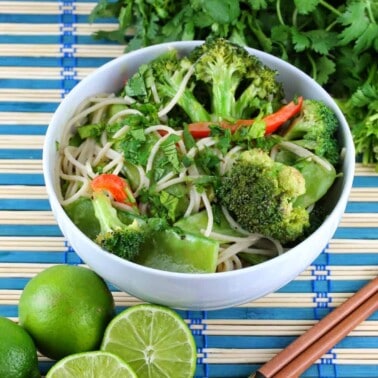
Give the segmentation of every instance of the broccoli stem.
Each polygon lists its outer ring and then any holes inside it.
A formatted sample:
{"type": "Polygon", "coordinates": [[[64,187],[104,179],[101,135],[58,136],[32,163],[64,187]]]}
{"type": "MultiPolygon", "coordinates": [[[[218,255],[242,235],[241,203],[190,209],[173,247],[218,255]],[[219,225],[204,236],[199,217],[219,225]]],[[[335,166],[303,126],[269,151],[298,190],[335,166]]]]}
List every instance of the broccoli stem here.
{"type": "Polygon", "coordinates": [[[179,100],[178,103],[188,115],[192,122],[205,121],[210,121],[211,119],[210,115],[209,114],[205,109],[196,99],[192,93],[185,91],[184,93],[179,100]]]}
{"type": "Polygon", "coordinates": [[[105,234],[113,231],[116,229],[124,227],[124,225],[118,217],[116,209],[111,205],[111,200],[104,192],[100,191],[98,192],[94,192],[93,197],[93,203],[95,214],[100,224],[101,233],[105,234]]]}
{"type": "MultiPolygon", "coordinates": [[[[223,69],[218,71],[214,71],[214,83],[212,86],[212,112],[216,115],[222,119],[228,119],[234,113],[235,101],[235,96],[236,86],[231,77],[232,73],[223,71],[223,69]],[[229,77],[226,76],[229,75],[229,77]]],[[[237,84],[240,82],[238,80],[237,84]]]]}

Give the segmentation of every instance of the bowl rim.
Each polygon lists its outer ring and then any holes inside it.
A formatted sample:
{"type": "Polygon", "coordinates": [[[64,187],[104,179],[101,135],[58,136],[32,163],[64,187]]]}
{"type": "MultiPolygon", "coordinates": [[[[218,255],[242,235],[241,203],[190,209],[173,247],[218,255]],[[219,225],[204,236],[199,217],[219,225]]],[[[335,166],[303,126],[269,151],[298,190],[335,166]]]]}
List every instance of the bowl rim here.
{"type": "MultiPolygon", "coordinates": [[[[318,238],[327,229],[333,230],[332,215],[344,213],[353,182],[355,161],[355,151],[352,136],[346,120],[340,109],[330,95],[313,79],[294,65],[266,52],[249,47],[245,47],[250,54],[257,54],[261,60],[268,60],[278,65],[283,65],[308,80],[322,92],[334,106],[334,110],[338,118],[345,137],[345,149],[348,153],[344,155],[342,193],[338,198],[332,210],[319,228],[304,240],[282,254],[261,263],[241,269],[223,272],[205,273],[187,273],[166,271],[141,265],[121,258],[104,250],[80,230],[69,217],[60,203],[55,191],[53,175],[48,174],[56,163],[49,160],[50,149],[55,148],[54,132],[57,127],[56,124],[65,103],[76,96],[87,83],[92,81],[94,77],[122,63],[125,64],[130,57],[142,56],[160,50],[172,48],[190,49],[204,42],[203,40],[195,40],[191,41],[174,41],[151,45],[140,49],[125,53],[101,65],[75,85],[75,86],[60,103],[56,109],[49,123],[45,136],[42,158],[44,179],[49,201],[59,227],[61,223],[57,220],[63,216],[70,226],[75,228],[98,253],[107,255],[107,258],[114,260],[139,271],[157,276],[161,276],[184,280],[188,279],[193,280],[220,280],[225,277],[231,277],[250,274],[252,272],[284,261],[292,255],[297,253],[303,246],[318,238]]],[[[69,242],[69,235],[64,236],[69,242]]]]}

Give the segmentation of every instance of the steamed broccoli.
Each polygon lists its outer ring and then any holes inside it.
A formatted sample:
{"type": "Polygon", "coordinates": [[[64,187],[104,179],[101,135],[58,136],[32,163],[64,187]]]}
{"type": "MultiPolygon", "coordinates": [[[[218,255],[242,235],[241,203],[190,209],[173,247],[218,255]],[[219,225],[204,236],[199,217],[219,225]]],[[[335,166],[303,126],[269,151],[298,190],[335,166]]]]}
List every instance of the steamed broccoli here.
{"type": "Polygon", "coordinates": [[[305,208],[294,206],[295,200],[305,192],[305,181],[301,173],[293,167],[276,162],[265,152],[259,149],[253,149],[243,152],[234,164],[227,175],[223,177],[217,189],[217,197],[221,205],[225,206],[238,223],[248,231],[275,238],[284,244],[295,240],[300,237],[309,223],[309,215],[305,208]]]}
{"type": "Polygon", "coordinates": [[[100,191],[94,193],[92,201],[96,218],[98,219],[100,226],[100,231],[95,240],[102,248],[121,257],[131,261],[137,257],[141,247],[146,240],[150,233],[150,230],[144,222],[135,218],[130,225],[122,222],[119,217],[116,210],[112,205],[110,198],[103,192],[100,191]]]}
{"type": "Polygon", "coordinates": [[[250,56],[250,63],[247,67],[246,79],[239,88],[240,94],[236,100],[235,109],[235,117],[242,119],[246,119],[273,113],[281,107],[284,97],[283,85],[277,81],[277,72],[264,65],[254,57],[250,56]]]}
{"type": "MultiPolygon", "coordinates": [[[[188,59],[179,57],[177,51],[173,49],[166,52],[150,62],[141,66],[136,74],[129,79],[125,87],[125,94],[145,102],[155,102],[160,103],[164,106],[178,93],[186,75],[193,65],[188,59]]],[[[203,121],[210,121],[210,116],[202,104],[197,99],[194,94],[190,81],[183,90],[181,95],[178,100],[178,104],[187,115],[192,122],[203,121]]]]}
{"type": "Polygon", "coordinates": [[[340,147],[336,135],[339,124],[338,120],[334,112],[325,104],[320,100],[306,99],[303,103],[301,114],[289,126],[283,133],[284,139],[299,145],[311,151],[318,156],[324,158],[334,165],[338,163],[340,155],[340,147]]]}
{"type": "Polygon", "coordinates": [[[249,54],[243,47],[221,38],[208,40],[193,50],[188,56],[181,57],[175,49],[169,50],[148,63],[142,65],[138,70],[126,83],[123,93],[141,102],[151,102],[156,103],[162,108],[177,96],[177,105],[172,108],[175,116],[170,115],[170,122],[175,122],[178,118],[181,122],[216,122],[224,120],[231,121],[261,116],[274,112],[282,105],[283,95],[282,85],[276,79],[277,72],[267,67],[256,57],[249,54]]]}
{"type": "Polygon", "coordinates": [[[195,73],[197,80],[205,83],[208,89],[211,100],[211,112],[216,120],[221,119],[236,119],[249,118],[258,114],[261,110],[271,112],[275,110],[283,98],[282,86],[276,79],[277,72],[263,65],[258,58],[249,54],[243,47],[221,38],[208,40],[193,51],[189,57],[195,65],[195,73]]]}

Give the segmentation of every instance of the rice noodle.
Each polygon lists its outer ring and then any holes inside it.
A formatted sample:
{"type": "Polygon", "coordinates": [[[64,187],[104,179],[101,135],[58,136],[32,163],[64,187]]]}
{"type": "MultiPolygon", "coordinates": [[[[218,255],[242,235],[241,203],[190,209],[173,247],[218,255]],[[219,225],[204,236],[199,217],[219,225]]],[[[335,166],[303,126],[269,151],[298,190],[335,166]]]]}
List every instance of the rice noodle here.
{"type": "Polygon", "coordinates": [[[166,125],[153,125],[155,126],[151,126],[145,129],[145,134],[148,134],[152,132],[156,132],[163,131],[168,133],[169,134],[181,135],[183,133],[180,131],[178,131],[166,125]]]}
{"type": "Polygon", "coordinates": [[[228,211],[223,205],[221,208],[224,215],[227,221],[231,227],[233,229],[244,235],[249,235],[250,233],[246,230],[241,227],[232,217],[228,211]]]}
{"type": "Polygon", "coordinates": [[[152,168],[153,162],[157,153],[160,148],[161,144],[166,140],[167,140],[170,134],[166,134],[166,135],[160,138],[155,144],[151,150],[146,166],[146,173],[150,172],[152,168]]]}
{"type": "Polygon", "coordinates": [[[134,193],[134,197],[138,197],[140,191],[144,188],[148,187],[149,181],[144,170],[142,166],[138,165],[136,166],[139,174],[139,184],[134,193]]]}
{"type": "Polygon", "coordinates": [[[119,118],[126,115],[141,115],[143,114],[139,111],[135,109],[125,109],[116,113],[108,120],[107,124],[110,125],[112,124],[119,118]]]}
{"type": "Polygon", "coordinates": [[[127,103],[124,99],[115,97],[117,98],[108,98],[87,108],[86,108],[72,118],[71,119],[65,127],[69,130],[72,126],[77,125],[78,127],[77,123],[88,115],[103,107],[116,104],[127,104],[127,103]]]}
{"type": "Polygon", "coordinates": [[[241,252],[251,244],[249,240],[245,240],[247,241],[237,242],[231,245],[220,253],[218,257],[217,264],[220,264],[231,258],[233,256],[240,252],[241,252]]]}
{"type": "Polygon", "coordinates": [[[207,237],[209,237],[212,231],[214,219],[213,221],[213,214],[211,205],[208,197],[206,193],[207,192],[205,192],[201,194],[201,197],[205,207],[207,214],[207,216],[208,220],[206,230],[204,231],[204,235],[207,237]]]}
{"type": "Polygon", "coordinates": [[[243,148],[240,146],[235,146],[229,151],[228,152],[224,157],[220,167],[220,173],[222,176],[226,174],[229,171],[233,164],[235,160],[235,154],[241,150],[243,148]]]}
{"type": "Polygon", "coordinates": [[[64,155],[67,160],[80,171],[85,176],[87,172],[87,167],[75,158],[72,152],[74,151],[74,147],[68,146],[64,149],[64,155]]]}
{"type": "Polygon", "coordinates": [[[184,92],[187,85],[190,79],[194,72],[194,65],[192,65],[188,70],[183,79],[176,94],[175,95],[168,103],[165,107],[158,112],[158,116],[159,118],[168,114],[177,103],[184,92]]]}
{"type": "Polygon", "coordinates": [[[114,132],[113,139],[117,139],[122,137],[129,131],[130,127],[129,125],[124,125],[124,126],[115,133],[114,132]]]}
{"type": "Polygon", "coordinates": [[[249,234],[249,236],[244,237],[240,237],[231,235],[214,232],[211,232],[210,236],[213,238],[222,242],[248,242],[251,244],[250,245],[263,237],[259,234],[249,234]]]}
{"type": "Polygon", "coordinates": [[[192,214],[195,205],[196,199],[196,190],[194,186],[193,185],[190,189],[189,194],[189,204],[183,216],[185,218],[192,214]]]}
{"type": "Polygon", "coordinates": [[[294,143],[286,141],[285,141],[278,143],[278,147],[282,147],[299,156],[305,158],[309,158],[313,160],[317,163],[322,166],[329,171],[333,170],[334,169],[332,165],[327,161],[326,160],[319,157],[310,151],[294,143]]]}
{"type": "Polygon", "coordinates": [[[155,188],[156,192],[159,192],[173,185],[187,181],[187,177],[185,176],[181,176],[164,182],[162,183],[158,183],[155,188]]]}

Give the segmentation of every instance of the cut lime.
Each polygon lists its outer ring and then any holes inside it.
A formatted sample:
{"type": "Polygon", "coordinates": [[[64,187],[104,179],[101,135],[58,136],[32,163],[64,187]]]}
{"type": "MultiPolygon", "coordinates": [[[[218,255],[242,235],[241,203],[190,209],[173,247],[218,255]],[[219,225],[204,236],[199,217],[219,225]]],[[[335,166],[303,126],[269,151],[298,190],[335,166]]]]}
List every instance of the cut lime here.
{"type": "Polygon", "coordinates": [[[150,304],[142,304],[125,309],[111,321],[106,329],[101,349],[116,354],[130,365],[139,378],[177,377],[185,378],[194,377],[196,365],[196,345],[192,334],[186,323],[177,313],[170,309],[162,306],[150,304]]]}
{"type": "Polygon", "coordinates": [[[107,352],[99,351],[95,351],[91,352],[87,352],[74,354],[64,358],[55,364],[47,373],[46,378],[101,378],[105,377],[120,378],[137,378],[137,376],[129,365],[116,355],[107,352]]]}

